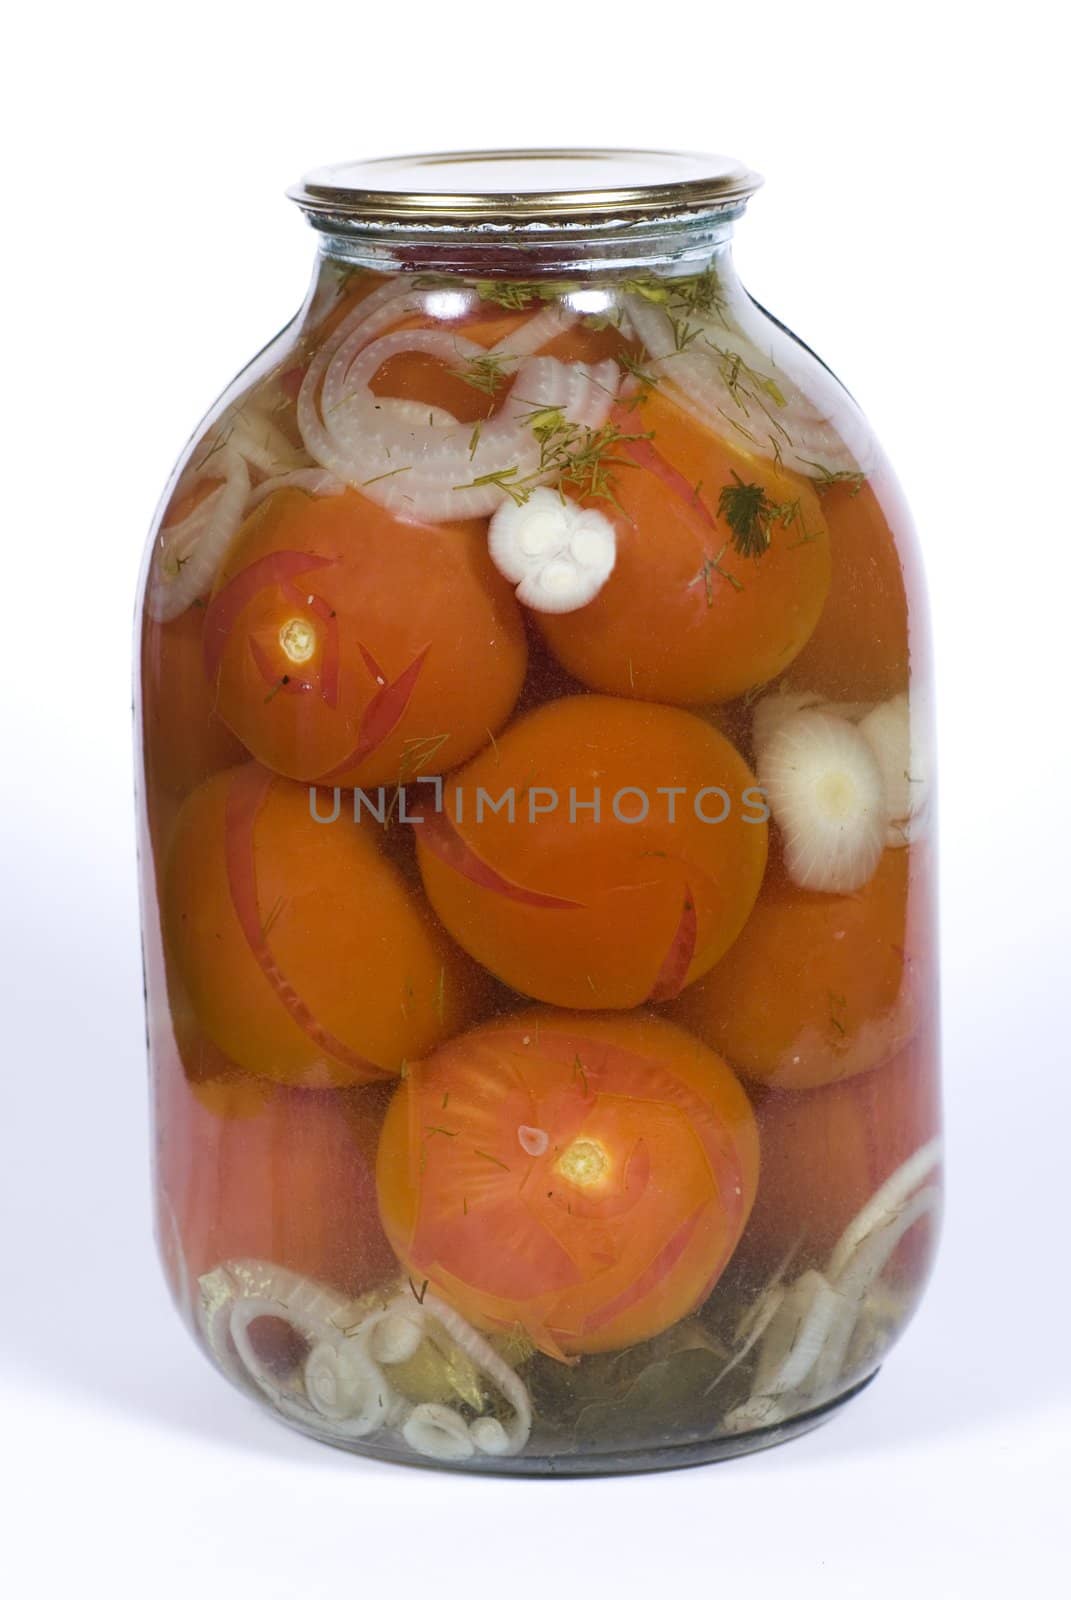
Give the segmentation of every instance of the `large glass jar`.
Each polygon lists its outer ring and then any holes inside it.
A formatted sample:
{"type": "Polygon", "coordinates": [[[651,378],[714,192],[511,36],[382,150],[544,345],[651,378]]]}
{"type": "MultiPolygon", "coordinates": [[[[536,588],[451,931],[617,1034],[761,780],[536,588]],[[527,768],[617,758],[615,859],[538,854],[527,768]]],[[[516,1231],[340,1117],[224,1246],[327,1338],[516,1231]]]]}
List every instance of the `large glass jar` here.
{"type": "Polygon", "coordinates": [[[939,1195],[932,759],[927,628],[913,537],[895,481],[861,413],[830,371],[747,294],[734,273],[729,236],[758,180],[731,162],[645,153],[537,151],[376,163],[314,175],[294,195],[320,235],[320,255],[304,309],[220,399],[183,453],[150,539],[141,610],[140,824],[159,1241],[172,1292],[202,1349],[229,1378],[306,1434],[387,1458],[503,1472],[594,1472],[688,1463],[762,1447],[810,1427],[868,1382],[913,1312],[931,1261],[939,1195]]]}

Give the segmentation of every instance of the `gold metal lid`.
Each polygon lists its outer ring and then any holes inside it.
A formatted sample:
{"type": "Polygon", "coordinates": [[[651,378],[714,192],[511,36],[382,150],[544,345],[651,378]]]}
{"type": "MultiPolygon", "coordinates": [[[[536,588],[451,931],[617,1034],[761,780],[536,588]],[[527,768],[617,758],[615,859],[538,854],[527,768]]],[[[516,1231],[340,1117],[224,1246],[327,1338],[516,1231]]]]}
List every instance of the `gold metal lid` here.
{"type": "Polygon", "coordinates": [[[599,228],[615,218],[624,221],[712,213],[740,206],[761,184],[761,178],[734,160],[721,156],[647,150],[586,149],[474,151],[387,158],[323,168],[310,173],[288,193],[312,219],[330,217],[355,223],[407,223],[412,226],[453,227],[494,224],[516,227],[587,223],[599,228]]]}

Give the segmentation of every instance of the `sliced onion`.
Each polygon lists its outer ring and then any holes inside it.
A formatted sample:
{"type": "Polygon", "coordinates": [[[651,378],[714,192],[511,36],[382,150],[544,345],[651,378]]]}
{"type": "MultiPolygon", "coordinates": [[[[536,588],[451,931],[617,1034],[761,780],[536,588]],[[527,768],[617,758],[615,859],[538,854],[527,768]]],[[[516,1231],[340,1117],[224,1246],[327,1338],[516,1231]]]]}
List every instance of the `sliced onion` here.
{"type": "Polygon", "coordinates": [[[785,864],[792,881],[804,888],[833,893],[849,893],[863,886],[875,873],[883,850],[886,829],[884,780],[874,754],[859,730],[846,720],[807,708],[788,714],[757,754],[757,774],[782,837],[785,864]]]}
{"type": "Polygon", "coordinates": [[[926,1215],[939,1209],[942,1195],[935,1184],[917,1190],[861,1241],[832,1284],[840,1308],[813,1371],[812,1382],[815,1395],[822,1400],[831,1394],[840,1378],[854,1331],[868,1295],[908,1231],[926,1215]]]}
{"type": "Polygon", "coordinates": [[[546,306],[496,343],[490,352],[497,356],[512,355],[519,357],[536,353],[575,324],[578,319],[577,313],[571,311],[560,302],[555,302],[546,306]]]}
{"type": "Polygon", "coordinates": [[[307,463],[304,453],[291,442],[266,410],[255,400],[262,400],[263,395],[258,393],[240,404],[220,425],[220,436],[225,445],[240,454],[253,471],[266,475],[297,469],[307,463]]]}
{"type": "Polygon", "coordinates": [[[523,1382],[481,1334],[471,1327],[458,1312],[434,1295],[426,1292],[422,1305],[440,1324],[458,1347],[483,1371],[509,1403],[514,1413],[511,1423],[504,1425],[505,1445],[496,1449],[495,1453],[517,1453],[523,1448],[530,1434],[532,1423],[531,1399],[523,1382]]]}
{"type": "Polygon", "coordinates": [[[837,1281],[859,1247],[870,1235],[893,1219],[914,1192],[934,1171],[941,1160],[942,1140],[935,1137],[919,1148],[889,1176],[845,1229],[832,1251],[827,1269],[830,1281],[837,1281]]]}
{"type": "Polygon", "coordinates": [[[158,532],[146,597],[147,612],[157,622],[167,622],[181,615],[192,603],[208,591],[242,521],[250,486],[249,471],[242,455],[225,444],[180,485],[183,492],[195,490],[199,484],[222,476],[223,481],[180,522],[162,527],[158,532]]]}
{"type": "Polygon", "coordinates": [[[832,473],[870,469],[873,464],[874,448],[866,423],[845,390],[835,421],[806,392],[807,374],[801,361],[794,374],[785,371],[786,352],[767,357],[769,372],[757,367],[755,347],[740,334],[690,313],[685,331],[698,335],[682,345],[678,328],[662,308],[634,294],[625,299],[629,324],[644,345],[666,386],[683,407],[713,430],[734,437],[737,443],[768,459],[785,460],[797,471],[822,477],[832,473]],[[767,379],[780,396],[782,404],[771,394],[748,399],[729,387],[722,363],[739,358],[760,380],[767,379]]]}
{"type": "Polygon", "coordinates": [[[422,1403],[413,1409],[402,1429],[404,1439],[415,1452],[433,1459],[447,1461],[459,1461],[471,1458],[476,1448],[470,1434],[468,1425],[458,1413],[446,1405],[438,1403],[422,1403]]]}
{"type": "Polygon", "coordinates": [[[401,353],[426,353],[454,367],[487,356],[485,349],[460,335],[437,329],[398,330],[367,343],[364,325],[359,325],[332,350],[330,340],[309,367],[298,398],[298,425],[307,450],[325,469],[399,515],[421,520],[448,521],[489,514],[509,496],[508,484],[531,481],[540,471],[540,446],[530,423],[537,413],[559,409],[568,423],[587,428],[601,427],[615,401],[619,376],[615,363],[564,363],[548,357],[526,356],[519,360],[517,374],[499,414],[476,427],[410,401],[404,411],[374,395],[370,384],[384,362],[401,353]]]}
{"type": "Polygon", "coordinates": [[[347,485],[325,469],[318,467],[304,467],[264,479],[251,490],[246,505],[246,512],[251,511],[277,490],[296,487],[312,496],[329,497],[345,492],[347,485]]]}
{"type": "Polygon", "coordinates": [[[769,1323],[760,1348],[753,1394],[767,1396],[780,1396],[797,1389],[808,1377],[819,1357],[838,1312],[838,1300],[835,1290],[821,1273],[811,1269],[802,1274],[786,1293],[775,1315],[769,1323]]]}

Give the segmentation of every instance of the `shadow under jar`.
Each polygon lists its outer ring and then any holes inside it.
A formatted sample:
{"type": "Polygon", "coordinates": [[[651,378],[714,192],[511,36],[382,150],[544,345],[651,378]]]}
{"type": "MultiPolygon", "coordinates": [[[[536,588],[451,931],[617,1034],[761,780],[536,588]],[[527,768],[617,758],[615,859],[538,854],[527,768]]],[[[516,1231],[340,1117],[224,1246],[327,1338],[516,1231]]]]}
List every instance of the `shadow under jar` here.
{"type": "Polygon", "coordinates": [[[749,297],[733,271],[730,233],[758,179],[730,161],[640,152],[509,152],[379,162],[316,173],[293,193],[319,235],[320,253],[304,309],[219,400],[180,459],[148,545],[141,614],[139,807],[159,1242],[172,1293],[203,1350],[233,1382],[308,1435],[392,1460],[510,1473],[606,1473],[690,1463],[757,1449],[812,1426],[870,1379],[917,1304],[935,1244],[939,1165],[929,649],[914,539],[895,481],[861,413],[828,369],[749,297]]]}

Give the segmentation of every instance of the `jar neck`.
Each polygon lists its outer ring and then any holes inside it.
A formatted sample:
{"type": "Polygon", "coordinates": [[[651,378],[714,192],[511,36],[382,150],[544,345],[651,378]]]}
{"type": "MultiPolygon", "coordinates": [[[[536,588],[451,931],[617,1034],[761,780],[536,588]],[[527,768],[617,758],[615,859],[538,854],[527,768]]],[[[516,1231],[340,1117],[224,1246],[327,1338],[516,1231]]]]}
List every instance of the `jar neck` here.
{"type": "Polygon", "coordinates": [[[731,243],[734,222],[742,207],[731,212],[615,223],[603,227],[556,225],[542,229],[481,223],[464,229],[413,228],[409,225],[348,226],[340,219],[317,219],[321,268],[363,268],[381,272],[429,273],[484,279],[592,279],[644,272],[672,275],[694,275],[716,265],[720,275],[732,276],[731,243]]]}

